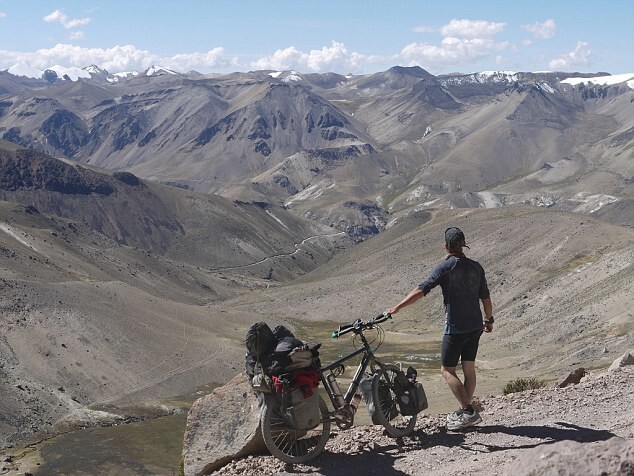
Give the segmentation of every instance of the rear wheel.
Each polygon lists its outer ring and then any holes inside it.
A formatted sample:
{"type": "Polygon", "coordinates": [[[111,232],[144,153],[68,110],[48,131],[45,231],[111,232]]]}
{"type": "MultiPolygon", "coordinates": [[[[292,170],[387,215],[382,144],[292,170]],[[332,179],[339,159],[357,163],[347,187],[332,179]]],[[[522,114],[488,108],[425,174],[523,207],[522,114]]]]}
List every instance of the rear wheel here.
{"type": "Polygon", "coordinates": [[[378,369],[372,383],[372,390],[373,400],[376,408],[375,413],[376,421],[384,427],[389,435],[396,438],[406,436],[412,432],[416,423],[416,415],[412,416],[404,416],[400,414],[397,404],[397,397],[393,390],[393,383],[396,376],[400,369],[396,365],[388,364],[383,365],[384,373],[378,369]]]}
{"type": "Polygon", "coordinates": [[[306,431],[292,430],[277,413],[275,400],[273,396],[267,395],[261,415],[260,420],[262,434],[265,444],[273,456],[287,463],[304,463],[318,456],[323,450],[330,435],[330,422],[328,418],[328,409],[324,400],[319,396],[321,420],[316,428],[306,431]]]}

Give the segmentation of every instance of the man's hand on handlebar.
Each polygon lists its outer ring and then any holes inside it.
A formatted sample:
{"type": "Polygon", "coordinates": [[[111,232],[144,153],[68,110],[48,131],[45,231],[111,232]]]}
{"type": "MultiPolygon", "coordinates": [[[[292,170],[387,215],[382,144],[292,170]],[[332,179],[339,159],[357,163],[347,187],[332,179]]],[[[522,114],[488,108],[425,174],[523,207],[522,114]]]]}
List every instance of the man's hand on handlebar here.
{"type": "Polygon", "coordinates": [[[368,328],[372,328],[374,324],[377,324],[393,318],[387,311],[369,321],[365,322],[360,319],[355,320],[352,324],[341,326],[335,331],[331,335],[332,338],[337,338],[352,331],[356,333],[360,333],[364,329],[368,328]]]}

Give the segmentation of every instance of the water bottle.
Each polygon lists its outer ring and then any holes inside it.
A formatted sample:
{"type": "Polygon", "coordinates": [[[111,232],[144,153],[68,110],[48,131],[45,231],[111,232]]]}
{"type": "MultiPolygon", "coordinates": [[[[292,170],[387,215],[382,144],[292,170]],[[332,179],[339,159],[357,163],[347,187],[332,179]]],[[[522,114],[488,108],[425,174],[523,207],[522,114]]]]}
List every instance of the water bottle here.
{"type": "Polygon", "coordinates": [[[334,374],[331,373],[327,375],[327,380],[334,398],[337,408],[342,408],[345,404],[345,402],[336,378],[334,374]]]}

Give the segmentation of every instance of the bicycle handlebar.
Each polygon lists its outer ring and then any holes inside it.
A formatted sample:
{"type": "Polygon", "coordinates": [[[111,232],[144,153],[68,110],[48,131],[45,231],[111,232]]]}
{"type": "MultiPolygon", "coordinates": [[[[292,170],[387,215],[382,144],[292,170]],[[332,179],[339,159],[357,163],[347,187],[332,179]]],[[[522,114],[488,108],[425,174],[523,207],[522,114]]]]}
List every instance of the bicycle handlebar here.
{"type": "Polygon", "coordinates": [[[339,328],[332,333],[331,338],[337,338],[341,336],[350,332],[354,332],[356,334],[360,334],[364,330],[373,328],[377,324],[384,322],[392,318],[391,314],[385,312],[369,321],[364,322],[360,319],[355,320],[353,323],[345,326],[339,326],[339,328]]]}

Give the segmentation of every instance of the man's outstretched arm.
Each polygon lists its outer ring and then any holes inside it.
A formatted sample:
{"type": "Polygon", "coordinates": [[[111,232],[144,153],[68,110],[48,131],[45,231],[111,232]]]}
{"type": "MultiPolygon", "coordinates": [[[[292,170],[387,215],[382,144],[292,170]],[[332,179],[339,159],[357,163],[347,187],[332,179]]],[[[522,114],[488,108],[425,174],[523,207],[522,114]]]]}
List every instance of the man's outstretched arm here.
{"type": "Polygon", "coordinates": [[[398,304],[395,306],[386,310],[390,314],[395,314],[402,308],[414,303],[420,299],[425,295],[423,291],[420,287],[416,287],[398,304]]]}

